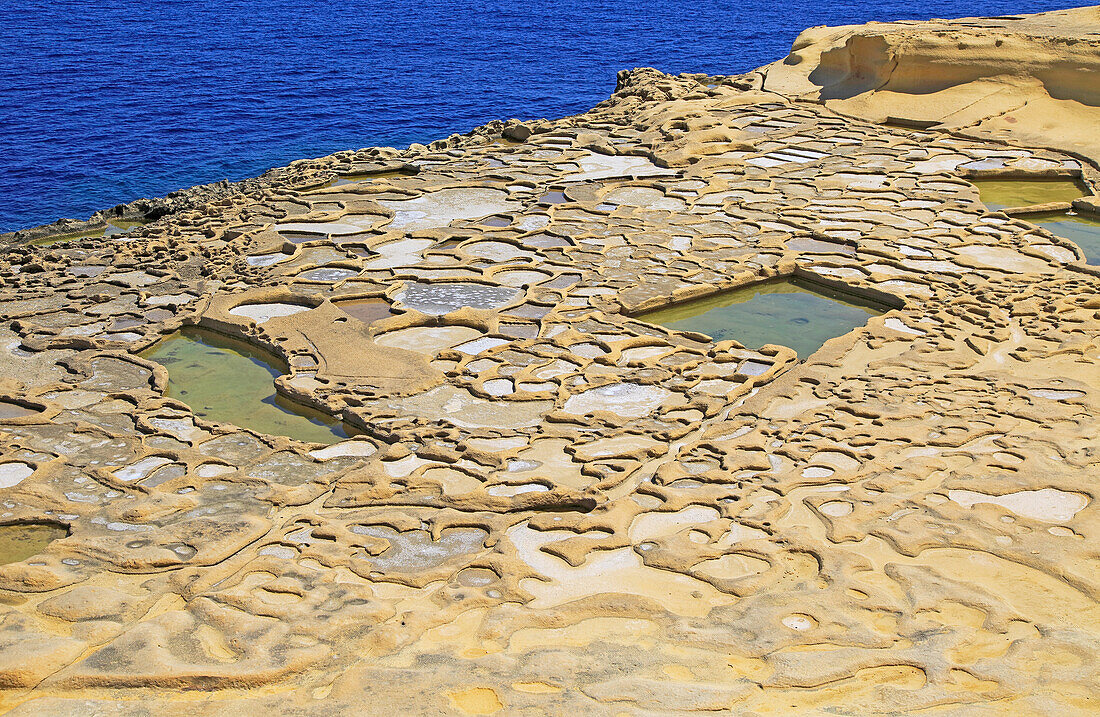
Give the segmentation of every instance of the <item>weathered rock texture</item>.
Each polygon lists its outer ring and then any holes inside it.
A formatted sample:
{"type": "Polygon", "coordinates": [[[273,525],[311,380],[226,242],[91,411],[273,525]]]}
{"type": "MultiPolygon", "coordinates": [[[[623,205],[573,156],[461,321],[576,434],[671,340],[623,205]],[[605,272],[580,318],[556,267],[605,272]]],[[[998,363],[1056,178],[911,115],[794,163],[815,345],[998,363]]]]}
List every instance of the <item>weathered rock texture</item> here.
{"type": "Polygon", "coordinates": [[[1036,146],[1053,146],[1085,156],[1095,164],[1100,156],[1100,8],[1090,7],[1034,15],[814,28],[801,33],[787,58],[765,68],[765,88],[788,96],[819,100],[836,111],[878,122],[891,121],[958,132],[981,138],[1006,139],[1036,146]]]}
{"type": "MultiPolygon", "coordinates": [[[[859,92],[838,109],[793,98],[811,90],[771,67],[736,79],[626,72],[615,95],[588,113],[554,122],[507,125],[403,152],[377,148],[294,164],[281,181],[194,207],[117,236],[11,248],[0,260],[0,523],[61,522],[71,531],[33,558],[0,566],[0,705],[15,714],[538,714],[821,713],[1084,714],[1096,712],[1100,581],[1095,481],[1100,469],[1100,278],[1075,246],[1023,220],[987,210],[959,170],[969,165],[1094,176],[1083,159],[1026,143],[1090,152],[1046,134],[1003,134],[1003,142],[853,119],[859,92]],[[197,419],[186,404],[164,396],[165,369],[136,355],[162,337],[194,323],[270,348],[287,364],[279,392],[359,426],[366,434],[327,447],[197,419]],[[753,350],[633,319],[637,310],[790,273],[845,286],[899,305],[801,361],[783,345],[753,350]],[[344,314],[334,301],[384,297],[394,314],[367,324],[344,314]]],[[[944,33],[1024,42],[1002,26],[1066,22],[1066,64],[1091,40],[1072,41],[1093,10],[1041,19],[935,24],[944,33]]],[[[842,31],[886,54],[944,42],[918,24],[842,31]]],[[[849,42],[823,40],[797,48],[806,66],[826,64],[817,49],[849,42]]]]}

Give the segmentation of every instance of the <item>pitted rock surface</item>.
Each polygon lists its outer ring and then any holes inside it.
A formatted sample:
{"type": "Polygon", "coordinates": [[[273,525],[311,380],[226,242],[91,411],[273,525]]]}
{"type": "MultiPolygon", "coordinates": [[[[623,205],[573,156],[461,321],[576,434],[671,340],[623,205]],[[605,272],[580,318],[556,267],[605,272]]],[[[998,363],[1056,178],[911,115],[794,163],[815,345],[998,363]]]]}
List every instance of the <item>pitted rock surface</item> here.
{"type": "Polygon", "coordinates": [[[1093,545],[1100,531],[1094,484],[1100,465],[1100,277],[1074,245],[1023,219],[986,209],[969,179],[981,167],[1076,176],[1095,192],[1097,171],[1076,153],[955,133],[877,124],[775,92],[764,69],[741,77],[667,76],[649,69],[621,75],[617,94],[587,113],[552,122],[497,124],[425,148],[360,150],[292,164],[275,181],[116,235],[12,247],[0,261],[0,524],[63,524],[69,531],[32,557],[0,566],[0,707],[15,714],[158,713],[569,714],[1005,712],[1085,714],[1096,710],[1100,582],[1093,545]],[[138,354],[191,324],[256,344],[284,362],[275,386],[282,397],[341,419],[362,433],[326,447],[203,419],[164,392],[170,370],[138,354]],[[786,275],[878,300],[887,310],[802,360],[778,343],[756,349],[647,323],[643,311],[786,275]],[[390,304],[365,322],[340,303],[368,299],[390,304]]]}

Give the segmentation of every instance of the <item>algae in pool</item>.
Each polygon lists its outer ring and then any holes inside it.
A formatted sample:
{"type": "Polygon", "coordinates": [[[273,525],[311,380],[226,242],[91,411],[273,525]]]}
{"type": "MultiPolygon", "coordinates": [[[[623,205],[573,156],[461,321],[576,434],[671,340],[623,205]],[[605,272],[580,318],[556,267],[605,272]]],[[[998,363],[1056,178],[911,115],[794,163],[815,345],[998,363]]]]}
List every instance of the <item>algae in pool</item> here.
{"type": "Polygon", "coordinates": [[[107,237],[128,232],[132,228],[144,225],[145,221],[130,221],[118,219],[113,219],[108,221],[105,226],[87,231],[69,234],[48,236],[31,241],[30,245],[43,246],[68,241],[81,239],[107,237]]]}
{"type": "Polygon", "coordinates": [[[981,201],[991,210],[1039,205],[1054,202],[1068,202],[1089,194],[1085,186],[1073,179],[1054,179],[1029,180],[1011,179],[972,179],[968,180],[978,188],[981,201]]]}
{"type": "Polygon", "coordinates": [[[54,523],[24,523],[0,526],[0,565],[5,564],[20,562],[40,553],[53,541],[68,536],[69,532],[68,528],[62,525],[54,523]]]}
{"type": "Polygon", "coordinates": [[[1075,243],[1082,251],[1088,264],[1100,265],[1100,219],[1083,216],[1079,214],[1053,213],[1027,217],[1028,221],[1046,229],[1052,233],[1075,243]]]}
{"type": "Polygon", "coordinates": [[[869,317],[883,313],[885,308],[870,302],[798,279],[781,279],[763,282],[641,314],[637,318],[672,329],[697,332],[707,335],[718,341],[734,339],[748,348],[756,349],[766,344],[779,344],[793,348],[801,359],[810,355],[829,339],[843,334],[866,323],[869,317]]]}
{"type": "Polygon", "coordinates": [[[320,412],[290,401],[276,394],[272,380],[283,373],[277,369],[278,359],[250,344],[201,329],[187,328],[165,339],[142,353],[142,357],[161,364],[168,370],[169,380],[165,395],[185,402],[197,416],[215,421],[230,423],[271,435],[281,435],[304,441],[330,444],[350,436],[349,428],[341,422],[320,412]]]}

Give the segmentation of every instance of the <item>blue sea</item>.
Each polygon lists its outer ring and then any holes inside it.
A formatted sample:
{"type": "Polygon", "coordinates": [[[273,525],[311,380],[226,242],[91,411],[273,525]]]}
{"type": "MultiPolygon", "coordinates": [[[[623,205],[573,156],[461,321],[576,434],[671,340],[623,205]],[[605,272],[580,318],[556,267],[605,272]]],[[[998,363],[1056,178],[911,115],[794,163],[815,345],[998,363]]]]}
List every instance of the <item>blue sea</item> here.
{"type": "Polygon", "coordinates": [[[559,117],[583,111],[611,94],[618,69],[649,65],[668,72],[740,73],[785,56],[799,31],[812,25],[1035,12],[1091,3],[1068,0],[740,0],[728,2],[574,0],[450,2],[423,0],[4,0],[0,9],[0,232],[36,225],[64,217],[85,218],[95,210],[197,184],[253,176],[296,159],[375,145],[403,146],[466,131],[491,119],[559,117]]]}

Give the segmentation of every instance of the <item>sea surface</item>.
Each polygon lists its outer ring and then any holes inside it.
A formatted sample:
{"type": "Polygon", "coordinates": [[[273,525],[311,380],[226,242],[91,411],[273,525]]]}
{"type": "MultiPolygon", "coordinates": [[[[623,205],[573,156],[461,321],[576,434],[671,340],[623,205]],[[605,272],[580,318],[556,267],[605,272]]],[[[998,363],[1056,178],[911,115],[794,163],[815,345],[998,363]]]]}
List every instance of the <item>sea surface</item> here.
{"type": "Polygon", "coordinates": [[[420,0],[6,0],[0,4],[0,232],[49,222],[61,217],[85,218],[96,210],[205,182],[249,177],[296,159],[375,145],[403,146],[464,132],[493,119],[559,117],[586,110],[613,92],[617,70],[648,65],[669,72],[741,73],[785,56],[799,31],[813,25],[1035,12],[1092,3],[1069,0],[739,0],[732,2],[669,0],[575,0],[449,2],[420,0]]]}

